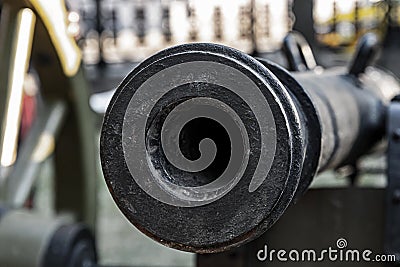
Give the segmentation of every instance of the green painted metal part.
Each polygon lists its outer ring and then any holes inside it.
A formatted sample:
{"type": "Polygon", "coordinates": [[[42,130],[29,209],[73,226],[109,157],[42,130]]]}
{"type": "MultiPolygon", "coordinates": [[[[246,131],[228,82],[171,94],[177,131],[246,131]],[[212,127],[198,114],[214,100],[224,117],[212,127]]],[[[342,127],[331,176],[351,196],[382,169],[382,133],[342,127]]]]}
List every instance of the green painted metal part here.
{"type": "MultiPolygon", "coordinates": [[[[55,142],[55,191],[55,207],[58,212],[66,212],[74,214],[77,220],[85,222],[94,230],[96,218],[96,181],[97,177],[96,164],[97,157],[95,156],[96,146],[94,115],[89,106],[88,87],[82,68],[73,76],[69,77],[65,74],[50,35],[38,14],[36,22],[31,59],[31,64],[39,76],[41,88],[41,96],[46,104],[58,102],[65,106],[66,113],[64,123],[61,123],[58,137],[55,142]]],[[[7,75],[11,56],[12,39],[15,26],[15,16],[20,9],[26,7],[31,8],[36,13],[29,1],[17,0],[3,1],[3,11],[7,9],[8,13],[2,15],[2,35],[0,39],[0,79],[3,83],[8,79],[7,75]]],[[[0,124],[4,113],[5,97],[0,97],[0,124]]],[[[5,86],[0,86],[0,96],[7,94],[5,86]]],[[[4,200],[4,191],[2,196],[4,200]]]]}

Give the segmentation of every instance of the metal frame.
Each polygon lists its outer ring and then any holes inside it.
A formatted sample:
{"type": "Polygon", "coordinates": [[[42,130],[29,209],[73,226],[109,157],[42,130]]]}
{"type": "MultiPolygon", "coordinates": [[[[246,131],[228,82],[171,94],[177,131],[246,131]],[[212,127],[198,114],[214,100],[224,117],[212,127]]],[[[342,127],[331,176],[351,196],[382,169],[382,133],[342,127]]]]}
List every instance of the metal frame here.
{"type": "Polygon", "coordinates": [[[386,191],[386,206],[385,249],[387,253],[395,254],[398,261],[397,264],[400,264],[400,186],[400,167],[399,163],[400,157],[400,98],[395,98],[389,107],[388,114],[387,125],[388,143],[387,158],[388,170],[387,168],[388,183],[386,191]]]}
{"type": "MultiPolygon", "coordinates": [[[[88,88],[81,67],[81,58],[79,50],[71,36],[67,36],[65,29],[60,29],[60,25],[65,27],[66,11],[62,1],[53,1],[53,9],[48,9],[45,2],[40,0],[8,0],[3,2],[0,35],[0,107],[0,156],[9,153],[1,149],[4,138],[4,133],[12,126],[19,125],[19,121],[7,122],[7,107],[11,103],[10,98],[18,90],[22,91],[21,79],[25,76],[29,63],[34,67],[39,77],[41,85],[41,94],[45,107],[42,116],[37,119],[28,137],[17,151],[16,160],[1,169],[0,182],[0,200],[7,206],[14,208],[22,207],[37,177],[40,165],[47,156],[53,152],[55,156],[55,207],[57,212],[66,212],[71,213],[80,221],[84,221],[94,230],[96,218],[96,170],[94,116],[88,105],[88,88]],[[21,44],[28,36],[32,36],[32,47],[24,46],[27,52],[19,62],[15,59],[18,55],[14,48],[21,44]],[[25,28],[18,31],[22,24],[19,17],[20,11],[30,13],[32,27],[28,30],[25,28]],[[16,68],[20,70],[18,79],[12,79],[16,68]],[[26,63],[21,69],[21,61],[26,63]],[[14,82],[19,82],[17,86],[12,86],[14,82]],[[21,32],[20,39],[17,32],[21,32]]],[[[9,110],[15,112],[21,108],[13,106],[9,110]]],[[[18,131],[14,131],[14,140],[18,139],[18,131]]]]}

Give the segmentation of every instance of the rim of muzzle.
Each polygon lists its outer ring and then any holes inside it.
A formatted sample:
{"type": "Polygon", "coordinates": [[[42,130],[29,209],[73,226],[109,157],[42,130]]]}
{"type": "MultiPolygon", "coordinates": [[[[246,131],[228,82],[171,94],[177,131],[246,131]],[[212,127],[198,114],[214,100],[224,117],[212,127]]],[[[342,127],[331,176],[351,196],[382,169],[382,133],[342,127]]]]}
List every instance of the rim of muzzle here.
{"type": "MultiPolygon", "coordinates": [[[[299,181],[315,173],[318,160],[314,160],[308,168],[303,168],[304,160],[314,152],[313,158],[319,159],[320,141],[319,124],[314,132],[308,133],[303,125],[309,120],[316,123],[318,119],[312,105],[307,108],[312,114],[307,118],[302,118],[299,114],[303,102],[311,103],[307,95],[298,84],[294,87],[303,92],[294,94],[289,92],[291,83],[286,81],[282,82],[264,65],[250,56],[231,48],[214,44],[188,44],[167,49],[158,53],[139,64],[124,80],[119,86],[112,99],[105,115],[101,135],[100,149],[102,168],[107,185],[116,203],[127,219],[141,231],[153,239],[169,247],[185,251],[203,253],[219,252],[252,240],[266,231],[283,213],[295,196],[299,181]],[[231,108],[239,118],[248,135],[249,147],[248,160],[240,179],[234,183],[232,188],[211,202],[195,206],[181,206],[161,201],[144,190],[136,179],[152,179],[153,177],[136,177],[137,173],[132,173],[131,162],[127,162],[127,145],[124,141],[123,129],[129,124],[127,110],[137,112],[141,108],[130,105],[131,101],[144,89],[143,85],[158,74],[186,64],[196,64],[200,66],[207,61],[213,66],[225,66],[226,72],[220,71],[225,68],[220,68],[214,73],[209,69],[201,68],[192,75],[183,77],[164,76],[165,86],[170,88],[157,102],[157,108],[152,108],[145,129],[134,129],[133,140],[141,133],[146,141],[145,151],[130,150],[131,156],[136,152],[138,156],[145,155],[143,169],[148,167],[155,171],[153,181],[164,179],[157,186],[175,182],[174,172],[168,172],[169,164],[168,160],[157,161],[147,142],[151,132],[160,128],[163,119],[170,109],[190,99],[207,98],[222,102],[231,108]],[[253,192],[249,190],[253,177],[263,153],[261,140],[268,140],[268,136],[264,136],[262,125],[266,121],[259,121],[252,106],[235,93],[218,82],[222,75],[224,79],[234,79],[231,74],[232,69],[240,73],[253,83],[272,113],[274,125],[269,125],[276,130],[275,150],[268,173],[253,192]],[[310,134],[314,138],[318,138],[313,150],[307,141],[310,134]],[[305,96],[296,99],[296,94],[305,96]],[[156,121],[157,128],[151,128],[156,121]]],[[[142,104],[152,99],[152,87],[146,87],[149,99],[141,99],[142,104]]]]}

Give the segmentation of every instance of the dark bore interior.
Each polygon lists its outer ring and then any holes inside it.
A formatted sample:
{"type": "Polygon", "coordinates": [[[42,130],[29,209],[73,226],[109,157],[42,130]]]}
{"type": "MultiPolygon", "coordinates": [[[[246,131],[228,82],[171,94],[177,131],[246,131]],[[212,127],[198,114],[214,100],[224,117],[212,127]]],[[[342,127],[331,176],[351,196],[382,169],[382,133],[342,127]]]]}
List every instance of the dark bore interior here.
{"type": "Polygon", "coordinates": [[[218,178],[224,171],[227,167],[231,156],[231,145],[229,136],[224,127],[218,122],[209,118],[201,117],[189,121],[181,130],[179,138],[179,143],[181,152],[188,160],[197,160],[201,155],[199,149],[199,142],[207,137],[213,140],[217,148],[216,156],[214,160],[207,168],[202,171],[194,173],[188,172],[183,172],[174,167],[168,162],[167,162],[166,170],[174,183],[183,186],[193,187],[207,184],[212,182],[218,178]]]}

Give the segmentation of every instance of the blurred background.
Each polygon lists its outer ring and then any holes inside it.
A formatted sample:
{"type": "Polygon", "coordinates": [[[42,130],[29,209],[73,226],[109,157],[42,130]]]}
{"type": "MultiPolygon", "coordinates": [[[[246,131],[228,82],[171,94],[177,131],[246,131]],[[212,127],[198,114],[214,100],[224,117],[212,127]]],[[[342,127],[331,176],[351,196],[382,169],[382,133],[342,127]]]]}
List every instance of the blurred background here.
{"type": "MultiPolygon", "coordinates": [[[[367,32],[375,32],[385,46],[378,64],[400,76],[398,64],[400,40],[400,1],[392,0],[217,0],[65,0],[68,35],[76,41],[82,54],[84,78],[88,84],[89,104],[95,119],[96,128],[93,137],[96,142],[97,194],[97,223],[95,229],[100,264],[122,266],[172,266],[189,267],[196,266],[196,255],[173,250],[160,245],[136,230],[125,218],[115,205],[102,177],[99,160],[98,141],[102,117],[115,89],[125,76],[143,59],[167,47],[190,42],[211,42],[225,44],[252,55],[267,58],[287,66],[281,50],[284,37],[292,30],[301,32],[313,48],[318,64],[324,67],[343,66],[349,62],[357,40],[367,32]]],[[[29,137],[34,121],[43,114],[41,88],[43,82],[39,80],[38,70],[31,66],[24,80],[20,102],[12,110],[22,109],[18,127],[18,143],[14,152],[18,153],[20,144],[29,137]]],[[[54,162],[56,158],[50,153],[42,162],[38,177],[23,206],[45,216],[54,216],[57,207],[54,162]]],[[[385,187],[385,161],[382,155],[376,155],[365,159],[359,166],[361,177],[357,182],[360,186],[385,187]]],[[[323,174],[321,178],[316,180],[314,187],[346,187],[353,181],[346,179],[352,171],[347,168],[334,173],[323,174]]],[[[9,166],[4,165],[2,176],[7,177],[9,166]]],[[[74,195],[74,191],[70,190],[69,194],[74,195]]],[[[1,21],[6,20],[2,14],[1,21]]]]}

